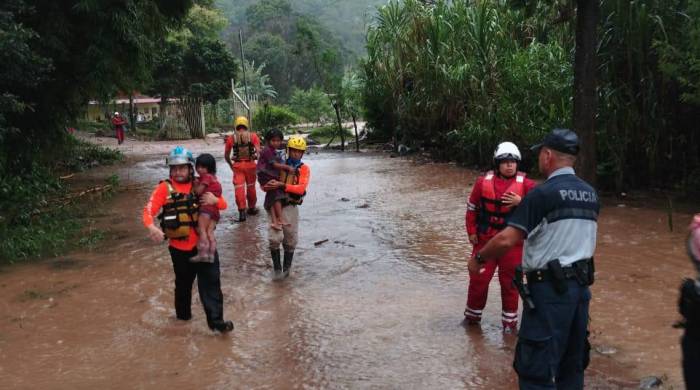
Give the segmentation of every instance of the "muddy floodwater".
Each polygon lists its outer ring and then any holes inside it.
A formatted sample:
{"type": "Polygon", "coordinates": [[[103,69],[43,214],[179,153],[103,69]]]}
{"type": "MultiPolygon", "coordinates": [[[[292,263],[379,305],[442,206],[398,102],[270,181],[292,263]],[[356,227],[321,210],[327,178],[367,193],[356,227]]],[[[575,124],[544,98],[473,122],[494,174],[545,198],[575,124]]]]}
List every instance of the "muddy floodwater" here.
{"type": "MultiPolygon", "coordinates": [[[[494,277],[482,326],[465,328],[461,324],[466,297],[466,259],[471,251],[464,228],[465,200],[478,173],[448,164],[421,163],[369,153],[311,153],[304,158],[312,170],[311,184],[300,214],[300,240],[291,277],[283,282],[272,282],[266,238],[267,221],[263,215],[250,217],[246,223],[236,223],[230,171],[219,158],[219,177],[230,205],[217,229],[226,317],[234,321],[236,330],[224,336],[209,331],[196,293],[193,298],[192,322],[177,321],[174,316],[172,265],[165,245],[150,243],[140,222],[141,210],[153,186],[167,175],[163,153],[174,143],[137,144],[126,142],[128,160],[119,167],[100,168],[83,176],[86,180],[118,174],[124,190],[108,201],[94,203],[95,227],[106,231],[106,238],[93,249],[0,269],[0,387],[28,389],[151,389],[345,388],[364,389],[509,389],[518,387],[511,365],[516,336],[501,333],[499,285],[494,277]]],[[[677,286],[692,270],[683,250],[684,226],[691,216],[677,213],[675,233],[669,232],[666,212],[606,199],[600,220],[596,277],[591,308],[592,365],[586,372],[587,389],[637,388],[641,378],[652,374],[663,378],[665,387],[682,388],[680,364],[679,331],[675,329],[677,286]]],[[[196,152],[207,151],[222,155],[221,141],[189,143],[196,152]]]]}

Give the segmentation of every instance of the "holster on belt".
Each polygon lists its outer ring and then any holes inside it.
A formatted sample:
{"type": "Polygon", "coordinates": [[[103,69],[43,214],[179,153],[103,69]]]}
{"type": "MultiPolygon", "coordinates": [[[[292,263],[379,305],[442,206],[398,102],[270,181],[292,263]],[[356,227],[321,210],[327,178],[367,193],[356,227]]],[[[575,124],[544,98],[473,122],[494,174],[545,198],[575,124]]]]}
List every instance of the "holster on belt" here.
{"type": "Polygon", "coordinates": [[[566,277],[563,269],[558,259],[548,261],[547,266],[551,279],[551,282],[557,294],[561,295],[565,294],[568,290],[568,286],[566,281],[566,277]]]}
{"type": "Polygon", "coordinates": [[[594,260],[592,256],[590,259],[577,261],[571,265],[574,269],[577,281],[581,286],[591,286],[594,282],[594,277],[595,271],[594,260]]]}
{"type": "Polygon", "coordinates": [[[523,301],[524,306],[528,309],[533,310],[535,309],[535,305],[530,292],[529,288],[523,281],[523,270],[521,266],[517,266],[515,269],[515,276],[513,280],[513,284],[517,289],[519,294],[523,301]]]}

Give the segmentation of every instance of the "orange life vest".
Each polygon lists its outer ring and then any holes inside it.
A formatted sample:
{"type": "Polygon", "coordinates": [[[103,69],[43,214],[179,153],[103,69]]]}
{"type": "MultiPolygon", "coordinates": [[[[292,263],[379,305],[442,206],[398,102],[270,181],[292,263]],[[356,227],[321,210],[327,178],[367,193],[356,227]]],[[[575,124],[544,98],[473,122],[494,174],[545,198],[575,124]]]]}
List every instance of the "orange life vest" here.
{"type": "Polygon", "coordinates": [[[249,161],[257,159],[257,152],[253,143],[252,133],[247,130],[238,131],[236,129],[231,136],[232,144],[232,160],[237,162],[242,161],[249,161]]]}
{"type": "MultiPolygon", "coordinates": [[[[299,168],[304,164],[302,163],[295,171],[294,173],[290,173],[281,169],[280,174],[279,181],[291,185],[295,185],[299,184],[299,168]]],[[[300,195],[289,193],[287,195],[286,203],[290,205],[301,205],[306,194],[304,191],[304,194],[300,195]]]]}
{"type": "Polygon", "coordinates": [[[180,193],[174,189],[170,180],[165,180],[168,186],[169,194],[165,203],[162,208],[162,213],[157,217],[160,219],[162,228],[166,237],[170,239],[179,239],[184,240],[189,237],[190,229],[197,227],[198,215],[198,208],[197,196],[192,192],[188,194],[180,193]]]}
{"type": "MultiPolygon", "coordinates": [[[[481,206],[479,211],[478,226],[479,233],[484,234],[488,232],[490,228],[499,231],[506,227],[506,219],[513,211],[513,207],[504,205],[501,200],[496,198],[496,193],[494,180],[495,174],[492,170],[486,173],[482,183],[481,196],[481,206]]],[[[520,196],[524,196],[524,185],[526,174],[519,171],[506,192],[512,192],[520,196]]]]}

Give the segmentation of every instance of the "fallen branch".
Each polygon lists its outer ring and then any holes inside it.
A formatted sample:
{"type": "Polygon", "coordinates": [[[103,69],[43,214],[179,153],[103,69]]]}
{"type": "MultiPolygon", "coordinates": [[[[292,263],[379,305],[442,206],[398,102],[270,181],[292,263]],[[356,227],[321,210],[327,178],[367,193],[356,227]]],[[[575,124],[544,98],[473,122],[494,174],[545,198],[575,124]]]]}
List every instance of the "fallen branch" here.
{"type": "Polygon", "coordinates": [[[329,239],[325,239],[318,241],[314,242],[314,246],[319,246],[323,244],[324,243],[329,241],[329,239]]]}
{"type": "Polygon", "coordinates": [[[60,200],[70,200],[84,196],[88,194],[96,193],[98,192],[100,193],[111,190],[114,187],[110,184],[106,184],[108,185],[99,186],[88,189],[77,193],[71,194],[69,194],[60,200]]]}

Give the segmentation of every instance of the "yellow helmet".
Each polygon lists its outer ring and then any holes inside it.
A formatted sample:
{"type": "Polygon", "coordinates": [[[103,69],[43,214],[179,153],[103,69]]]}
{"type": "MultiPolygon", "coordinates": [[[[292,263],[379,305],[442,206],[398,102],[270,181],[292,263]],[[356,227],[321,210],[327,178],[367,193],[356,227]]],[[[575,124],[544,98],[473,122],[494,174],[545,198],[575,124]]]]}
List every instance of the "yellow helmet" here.
{"type": "Polygon", "coordinates": [[[306,150],[307,146],[305,139],[299,136],[295,135],[290,137],[287,143],[287,148],[290,149],[288,148],[304,151],[306,150]]]}
{"type": "Polygon", "coordinates": [[[249,129],[249,124],[248,119],[244,116],[240,116],[235,119],[234,126],[235,129],[238,129],[239,126],[243,126],[247,129],[249,129]]]}

